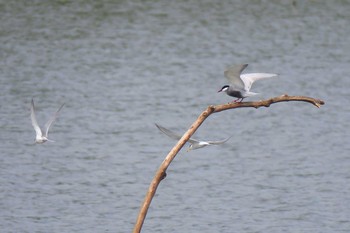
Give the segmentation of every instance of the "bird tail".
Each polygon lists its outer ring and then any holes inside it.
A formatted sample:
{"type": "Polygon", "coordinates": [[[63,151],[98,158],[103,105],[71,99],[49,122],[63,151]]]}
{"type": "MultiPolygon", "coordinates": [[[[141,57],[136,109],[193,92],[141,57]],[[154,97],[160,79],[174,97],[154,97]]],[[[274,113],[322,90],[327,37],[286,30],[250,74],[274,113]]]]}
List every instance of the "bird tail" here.
{"type": "Polygon", "coordinates": [[[254,96],[259,94],[260,93],[251,92],[249,91],[245,93],[245,97],[249,97],[254,96]]]}

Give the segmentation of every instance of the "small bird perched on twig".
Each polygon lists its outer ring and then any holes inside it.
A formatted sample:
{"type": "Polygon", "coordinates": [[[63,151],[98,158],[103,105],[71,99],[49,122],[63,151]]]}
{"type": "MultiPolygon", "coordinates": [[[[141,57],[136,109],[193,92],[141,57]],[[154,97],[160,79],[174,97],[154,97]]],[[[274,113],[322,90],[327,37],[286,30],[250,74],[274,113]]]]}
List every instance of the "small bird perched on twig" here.
{"type": "Polygon", "coordinates": [[[238,99],[234,100],[234,102],[238,102],[238,100],[240,100],[239,102],[242,102],[244,98],[256,95],[259,93],[250,92],[251,87],[254,82],[261,79],[269,78],[277,76],[277,74],[269,73],[253,73],[241,74],[244,69],[249,65],[247,64],[242,64],[238,65],[233,65],[228,68],[224,73],[225,76],[230,83],[230,85],[225,85],[217,92],[226,92],[227,95],[238,98],[238,99]]]}
{"type": "Polygon", "coordinates": [[[35,114],[34,104],[34,100],[32,98],[31,105],[31,118],[32,124],[36,133],[35,143],[41,144],[47,141],[49,141],[53,142],[53,141],[48,139],[48,132],[50,127],[55,120],[58,115],[59,111],[61,110],[64,105],[63,103],[58,110],[55,113],[47,122],[45,125],[45,130],[46,131],[42,131],[37,122],[35,114]],[[44,132],[44,134],[42,133],[44,132]]]}
{"type": "MultiPolygon", "coordinates": [[[[219,141],[201,141],[191,138],[187,141],[191,144],[190,145],[187,151],[188,151],[201,148],[206,146],[213,145],[217,145],[222,144],[229,140],[231,137],[227,138],[227,139],[219,141]]],[[[181,136],[175,133],[170,130],[163,127],[157,124],[155,124],[160,131],[165,134],[171,138],[178,140],[183,136],[181,136]]]]}

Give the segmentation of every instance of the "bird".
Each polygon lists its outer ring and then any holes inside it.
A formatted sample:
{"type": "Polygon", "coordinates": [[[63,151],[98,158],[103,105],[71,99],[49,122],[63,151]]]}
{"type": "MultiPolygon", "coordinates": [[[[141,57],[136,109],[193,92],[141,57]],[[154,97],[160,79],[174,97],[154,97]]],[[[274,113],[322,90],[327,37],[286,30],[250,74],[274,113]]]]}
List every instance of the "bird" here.
{"type": "Polygon", "coordinates": [[[228,68],[224,73],[224,75],[230,83],[230,85],[225,85],[217,92],[226,92],[227,95],[238,98],[232,102],[242,102],[244,98],[256,95],[259,93],[251,92],[250,90],[253,83],[258,80],[267,78],[276,77],[278,74],[270,73],[253,73],[241,74],[244,69],[249,65],[247,64],[240,64],[238,65],[233,65],[228,68]]]}
{"type": "Polygon", "coordinates": [[[31,105],[31,116],[32,126],[33,126],[36,133],[35,143],[39,144],[44,143],[47,141],[55,142],[53,140],[49,140],[48,138],[48,134],[49,130],[50,127],[57,117],[59,112],[62,108],[64,105],[63,103],[60,107],[50,119],[46,122],[45,127],[45,131],[42,130],[39,126],[36,119],[34,105],[34,101],[32,98],[31,105]]]}
{"type": "MultiPolygon", "coordinates": [[[[206,146],[213,145],[217,145],[222,144],[229,140],[231,137],[228,138],[220,141],[203,141],[197,140],[193,138],[191,138],[187,141],[191,144],[190,145],[187,151],[193,150],[205,147],[206,146]]],[[[155,124],[156,126],[161,132],[174,139],[179,140],[182,136],[179,135],[166,128],[161,126],[157,124],[155,124]]]]}

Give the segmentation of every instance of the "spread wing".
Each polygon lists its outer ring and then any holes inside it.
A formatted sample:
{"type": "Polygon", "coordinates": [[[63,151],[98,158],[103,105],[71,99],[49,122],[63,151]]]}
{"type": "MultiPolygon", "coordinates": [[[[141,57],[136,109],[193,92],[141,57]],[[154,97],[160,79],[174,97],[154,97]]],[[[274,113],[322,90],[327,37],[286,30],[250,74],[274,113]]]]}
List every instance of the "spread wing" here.
{"type": "Polygon", "coordinates": [[[278,74],[268,73],[249,73],[247,74],[243,74],[242,73],[241,78],[244,84],[244,89],[245,91],[249,91],[253,83],[258,80],[268,78],[276,77],[277,75],[278,74]]]}
{"type": "Polygon", "coordinates": [[[45,137],[48,137],[48,132],[50,127],[57,117],[60,110],[63,108],[64,104],[63,103],[60,107],[55,113],[49,120],[45,125],[46,132],[45,133],[45,137]]]}
{"type": "Polygon", "coordinates": [[[35,114],[34,105],[34,101],[32,98],[31,105],[31,116],[32,126],[33,126],[36,133],[36,137],[42,137],[42,132],[37,122],[35,114]]]}
{"type": "Polygon", "coordinates": [[[244,89],[244,83],[240,77],[242,72],[248,65],[249,64],[242,64],[238,65],[233,65],[228,68],[224,73],[225,76],[231,84],[235,87],[240,89],[244,89]]]}
{"type": "Polygon", "coordinates": [[[217,145],[222,144],[228,141],[232,136],[231,136],[226,139],[219,141],[209,141],[207,142],[211,145],[217,145]]]}
{"type": "MultiPolygon", "coordinates": [[[[157,124],[155,124],[160,131],[165,134],[171,138],[175,139],[176,140],[182,139],[180,138],[183,137],[179,135],[170,130],[163,127],[157,124]]],[[[192,144],[195,143],[199,143],[199,141],[191,138],[187,141],[192,144]]]]}

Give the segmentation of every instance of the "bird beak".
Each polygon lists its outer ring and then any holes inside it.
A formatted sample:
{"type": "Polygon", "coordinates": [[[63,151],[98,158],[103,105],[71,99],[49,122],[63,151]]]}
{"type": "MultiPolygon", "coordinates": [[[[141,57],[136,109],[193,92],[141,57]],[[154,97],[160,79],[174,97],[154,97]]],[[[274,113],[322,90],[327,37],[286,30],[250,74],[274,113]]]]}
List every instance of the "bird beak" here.
{"type": "Polygon", "coordinates": [[[218,93],[223,91],[222,90],[221,88],[219,91],[218,89],[218,93]]]}

